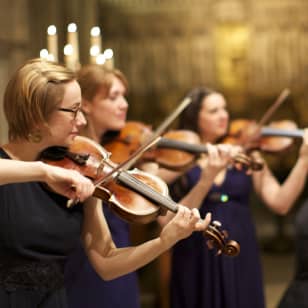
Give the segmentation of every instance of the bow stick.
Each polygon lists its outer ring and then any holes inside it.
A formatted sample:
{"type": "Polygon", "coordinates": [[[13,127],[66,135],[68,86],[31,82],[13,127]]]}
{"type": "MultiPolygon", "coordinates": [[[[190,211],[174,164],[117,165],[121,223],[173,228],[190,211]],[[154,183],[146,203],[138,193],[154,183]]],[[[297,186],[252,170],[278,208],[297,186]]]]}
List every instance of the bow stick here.
{"type": "Polygon", "coordinates": [[[96,183],[94,184],[99,185],[107,182],[116,176],[116,174],[122,171],[130,169],[143,154],[153,146],[158,143],[161,138],[160,136],[167,128],[178,116],[191,102],[191,98],[185,98],[175,110],[162,122],[150,137],[142,144],[140,148],[135,151],[127,160],[120,164],[116,167],[110,172],[96,183]]]}
{"type": "Polygon", "coordinates": [[[290,90],[287,88],[285,88],[281,93],[276,100],[264,114],[260,120],[253,129],[253,130],[249,135],[249,139],[245,139],[247,145],[247,141],[252,140],[259,135],[259,133],[263,125],[268,122],[270,118],[274,113],[281,105],[286,99],[289,95],[290,94],[290,90]]]}

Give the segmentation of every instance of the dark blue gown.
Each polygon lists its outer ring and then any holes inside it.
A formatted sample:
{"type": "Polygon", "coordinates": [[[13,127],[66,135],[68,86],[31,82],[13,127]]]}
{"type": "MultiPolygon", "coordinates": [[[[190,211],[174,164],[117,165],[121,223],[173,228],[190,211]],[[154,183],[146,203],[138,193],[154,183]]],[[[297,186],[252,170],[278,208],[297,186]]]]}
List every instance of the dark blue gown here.
{"type": "MultiPolygon", "coordinates": [[[[64,274],[63,265],[67,257],[78,243],[80,237],[83,212],[83,207],[79,204],[70,209],[66,207],[67,198],[54,193],[38,182],[25,182],[0,185],[0,308],[67,308],[66,294],[64,284],[64,274]]],[[[2,148],[0,150],[0,158],[9,158],[2,148]]]]}
{"type": "MultiPolygon", "coordinates": [[[[137,274],[133,272],[110,281],[105,281],[100,278],[91,266],[87,258],[81,245],[78,249],[70,256],[66,264],[65,272],[66,284],[69,308],[123,308],[139,308],[139,291],[137,278],[137,274]]],[[[125,247],[130,246],[129,233],[129,225],[124,221],[111,212],[108,206],[103,206],[104,213],[114,241],[117,247],[125,247]]]]}
{"type": "MultiPolygon", "coordinates": [[[[196,232],[188,238],[177,243],[173,250],[171,274],[171,308],[264,308],[264,301],[262,275],[254,224],[249,207],[249,197],[252,186],[251,178],[244,173],[233,169],[228,169],[224,182],[219,186],[214,184],[199,210],[203,218],[206,212],[212,212],[212,218],[221,222],[223,229],[228,230],[229,238],[239,242],[241,247],[240,254],[234,258],[222,255],[216,256],[214,251],[207,248],[204,237],[200,232],[196,232]]],[[[201,172],[198,166],[188,172],[187,177],[188,187],[192,188],[198,180],[201,172]]]]}
{"type": "Polygon", "coordinates": [[[302,206],[298,212],[296,216],[295,223],[295,245],[296,249],[295,254],[295,260],[296,264],[294,277],[288,288],[284,294],[277,308],[308,308],[308,230],[307,226],[308,220],[308,199],[302,206]]]}

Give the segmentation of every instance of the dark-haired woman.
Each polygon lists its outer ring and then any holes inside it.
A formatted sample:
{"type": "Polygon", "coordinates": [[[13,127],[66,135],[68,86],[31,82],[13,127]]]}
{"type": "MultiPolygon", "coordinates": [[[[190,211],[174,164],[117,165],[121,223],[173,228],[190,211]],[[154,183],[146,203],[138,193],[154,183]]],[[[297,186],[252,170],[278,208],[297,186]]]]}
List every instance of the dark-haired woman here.
{"type": "MultiPolygon", "coordinates": [[[[292,206],[304,187],[308,166],[308,130],[305,130],[302,146],[300,150],[298,159],[288,177],[283,184],[279,183],[273,175],[266,164],[263,170],[249,174],[231,167],[221,170],[213,179],[213,184],[209,192],[205,191],[203,194],[199,191],[195,199],[194,206],[199,206],[201,215],[206,212],[210,211],[214,219],[222,222],[230,237],[240,243],[241,249],[239,256],[232,258],[223,255],[218,257],[205,247],[202,235],[195,233],[190,237],[177,243],[172,251],[171,274],[171,308],[264,308],[264,300],[262,274],[254,223],[249,206],[249,198],[252,188],[259,194],[266,205],[275,212],[283,214],[292,206]]],[[[221,93],[201,87],[193,90],[187,95],[193,102],[181,113],[180,128],[192,130],[198,133],[203,143],[209,142],[214,144],[227,133],[229,122],[229,117],[226,100],[221,93]]],[[[195,166],[173,185],[173,191],[187,192],[194,188],[196,184],[200,182],[201,170],[199,166],[195,166]]],[[[184,199],[182,203],[189,206],[184,199]]]]}

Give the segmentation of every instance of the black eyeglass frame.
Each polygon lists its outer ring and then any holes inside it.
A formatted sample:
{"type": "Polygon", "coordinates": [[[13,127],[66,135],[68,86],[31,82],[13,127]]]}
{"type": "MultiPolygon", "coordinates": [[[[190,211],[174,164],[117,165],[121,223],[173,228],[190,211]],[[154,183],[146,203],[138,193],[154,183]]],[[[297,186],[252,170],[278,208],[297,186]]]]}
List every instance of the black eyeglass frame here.
{"type": "Polygon", "coordinates": [[[65,112],[69,112],[73,114],[73,118],[74,120],[76,119],[79,112],[83,112],[82,111],[81,107],[79,107],[77,108],[72,109],[68,108],[58,108],[57,110],[65,112]]]}

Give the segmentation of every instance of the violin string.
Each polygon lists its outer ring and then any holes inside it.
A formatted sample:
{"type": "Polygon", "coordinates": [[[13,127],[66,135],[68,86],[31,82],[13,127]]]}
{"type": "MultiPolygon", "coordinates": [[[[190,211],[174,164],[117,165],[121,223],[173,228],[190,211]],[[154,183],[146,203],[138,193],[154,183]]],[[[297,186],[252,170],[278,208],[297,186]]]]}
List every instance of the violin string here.
{"type": "MultiPolygon", "coordinates": [[[[223,253],[229,256],[237,256],[240,250],[240,245],[236,241],[228,242],[225,241],[226,236],[219,230],[220,224],[219,228],[213,221],[203,232],[205,237],[209,238],[214,246],[218,249],[218,254],[223,253]]],[[[156,202],[164,206],[172,212],[176,213],[178,209],[178,205],[172,199],[160,194],[155,190],[147,186],[136,178],[131,175],[126,171],[123,171],[120,175],[121,180],[127,185],[133,185],[137,186],[149,197],[155,199],[156,202]]]]}
{"type": "Polygon", "coordinates": [[[108,174],[98,181],[97,180],[96,185],[101,185],[99,184],[105,183],[112,179],[116,173],[117,173],[121,170],[127,170],[131,168],[142,155],[145,152],[158,142],[161,137],[160,136],[166,129],[183,110],[192,102],[191,98],[186,97],[174,111],[166,118],[146,142],[138,149],[125,161],[120,164],[116,167],[108,174]]]}
{"type": "Polygon", "coordinates": [[[159,141],[161,137],[158,136],[158,137],[153,140],[149,143],[148,143],[141,147],[136,151],[125,161],[115,167],[116,166],[111,166],[111,164],[108,165],[113,168],[112,170],[101,178],[96,180],[94,183],[95,186],[98,186],[111,180],[118,175],[116,174],[127,169],[127,164],[131,162],[131,161],[135,162],[143,153],[155,145],[159,141]]]}
{"type": "MultiPolygon", "coordinates": [[[[287,88],[285,88],[280,94],[276,100],[264,114],[260,120],[257,124],[250,136],[251,140],[252,140],[257,136],[258,136],[260,131],[265,123],[269,121],[270,118],[274,113],[281,105],[286,99],[289,95],[290,94],[290,90],[287,88]]],[[[245,144],[243,144],[243,145],[245,149],[245,144]]],[[[246,146],[247,144],[247,139],[246,141],[246,146]]]]}
{"type": "Polygon", "coordinates": [[[134,189],[145,196],[151,199],[157,203],[162,205],[169,209],[169,210],[173,212],[177,212],[178,207],[176,202],[175,202],[170,198],[166,196],[163,195],[155,190],[151,187],[145,184],[141,181],[127,172],[128,171],[124,171],[119,174],[118,178],[120,182],[122,182],[129,187],[134,189]]]}

